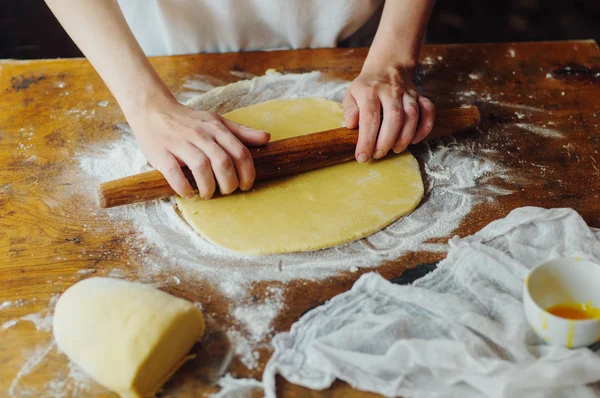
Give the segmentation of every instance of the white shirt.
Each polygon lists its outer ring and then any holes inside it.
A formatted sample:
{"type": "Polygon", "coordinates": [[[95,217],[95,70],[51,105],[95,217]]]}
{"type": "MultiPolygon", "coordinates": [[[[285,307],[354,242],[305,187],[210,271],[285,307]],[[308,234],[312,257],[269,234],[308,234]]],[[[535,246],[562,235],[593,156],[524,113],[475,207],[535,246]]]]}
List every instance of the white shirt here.
{"type": "Polygon", "coordinates": [[[119,0],[122,11],[133,32],[147,56],[186,54],[206,52],[235,52],[245,50],[253,50],[287,48],[306,48],[335,47],[340,40],[345,40],[354,34],[370,20],[375,18],[384,0],[119,0]]]}

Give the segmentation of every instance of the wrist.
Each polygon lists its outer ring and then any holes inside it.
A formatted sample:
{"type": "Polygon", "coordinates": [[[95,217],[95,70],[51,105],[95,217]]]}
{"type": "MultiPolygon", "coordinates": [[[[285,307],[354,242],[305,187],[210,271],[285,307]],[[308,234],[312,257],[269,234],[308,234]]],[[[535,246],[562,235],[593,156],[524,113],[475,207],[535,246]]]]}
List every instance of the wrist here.
{"type": "Polygon", "coordinates": [[[416,59],[409,58],[401,59],[397,57],[391,58],[379,57],[373,56],[366,59],[361,70],[361,74],[377,74],[386,73],[391,70],[395,70],[405,74],[407,73],[411,75],[413,74],[416,67],[416,59]]]}
{"type": "Polygon", "coordinates": [[[140,93],[139,92],[134,95],[130,95],[118,100],[118,102],[126,118],[135,117],[170,107],[177,102],[175,98],[170,92],[162,90],[151,90],[151,91],[140,93]]]}
{"type": "Polygon", "coordinates": [[[175,97],[164,83],[152,69],[149,74],[142,73],[132,79],[125,85],[113,91],[115,97],[127,119],[143,114],[153,110],[162,109],[177,103],[175,97]]]}
{"type": "Polygon", "coordinates": [[[361,73],[367,72],[377,72],[389,70],[391,68],[395,69],[395,70],[407,72],[412,74],[416,68],[418,55],[418,50],[411,49],[409,46],[400,46],[401,48],[397,51],[393,51],[388,47],[377,46],[375,42],[370,50],[362,68],[361,73]]]}

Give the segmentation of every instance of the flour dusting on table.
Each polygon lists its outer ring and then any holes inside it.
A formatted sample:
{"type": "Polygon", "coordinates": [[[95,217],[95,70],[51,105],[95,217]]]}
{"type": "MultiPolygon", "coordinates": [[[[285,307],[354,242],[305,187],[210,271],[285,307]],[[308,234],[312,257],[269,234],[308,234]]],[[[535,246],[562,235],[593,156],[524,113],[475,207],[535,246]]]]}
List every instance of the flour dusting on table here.
{"type": "MultiPolygon", "coordinates": [[[[232,299],[237,307],[232,308],[234,316],[244,330],[241,335],[239,329],[228,333],[235,339],[244,363],[251,368],[257,363],[254,352],[245,348],[264,341],[271,329],[271,322],[283,307],[283,303],[274,305],[273,298],[268,303],[252,303],[253,312],[248,305],[247,288],[254,282],[267,280],[284,282],[299,279],[325,279],[341,272],[379,266],[384,260],[391,260],[411,251],[421,250],[439,252],[446,250],[447,245],[430,241],[449,236],[477,203],[512,192],[495,186],[493,182],[509,179],[508,171],[494,161],[483,151],[478,151],[475,157],[473,143],[440,140],[428,143],[426,153],[419,160],[424,165],[426,194],[421,204],[414,212],[371,236],[361,240],[329,249],[314,252],[252,257],[237,254],[209,243],[195,233],[179,216],[172,199],[100,211],[109,215],[115,220],[130,222],[145,246],[143,260],[146,269],[156,271],[171,264],[189,270],[221,287],[222,293],[232,299]],[[241,307],[247,313],[261,313],[260,317],[242,316],[241,307]]],[[[277,98],[294,98],[308,96],[318,96],[341,102],[349,82],[324,78],[320,72],[286,75],[275,72],[268,72],[263,76],[212,89],[202,94],[179,93],[178,98],[187,98],[185,103],[193,108],[222,114],[238,108],[277,98]]],[[[135,139],[127,126],[123,124],[121,138],[102,148],[93,148],[79,159],[80,168],[89,175],[82,179],[87,185],[91,184],[90,177],[98,181],[106,181],[150,170],[146,160],[137,147],[135,139]]],[[[209,90],[209,82],[187,81],[184,89],[209,90]]]]}
{"type": "MultiPolygon", "coordinates": [[[[411,251],[443,252],[447,250],[445,241],[477,204],[512,193],[511,189],[519,189],[524,179],[499,160],[504,150],[502,145],[487,145],[491,142],[484,136],[477,140],[447,138],[430,142],[414,152],[422,167],[426,192],[422,202],[414,212],[368,238],[318,252],[252,257],[242,256],[210,244],[195,233],[179,216],[171,199],[99,211],[93,202],[91,192],[96,183],[151,170],[128,126],[118,125],[120,137],[109,144],[88,148],[80,154],[73,191],[89,193],[89,203],[82,204],[91,218],[107,217],[116,228],[122,228],[125,245],[131,248],[133,269],[137,272],[136,278],[143,282],[163,281],[161,286],[181,284],[200,279],[209,280],[230,302],[230,325],[226,331],[235,355],[250,369],[257,368],[260,358],[260,349],[268,346],[268,339],[273,331],[273,322],[285,307],[285,283],[297,279],[314,280],[324,279],[345,272],[356,272],[360,269],[378,267],[384,260],[391,260],[411,251]],[[276,287],[268,287],[264,299],[252,295],[252,287],[261,281],[275,281],[276,287]],[[175,271],[166,278],[158,277],[166,270],[175,271]]],[[[222,81],[202,76],[194,76],[187,80],[177,96],[180,101],[198,109],[221,113],[271,99],[319,96],[340,102],[349,82],[327,79],[319,72],[284,75],[269,71],[266,75],[224,86],[222,81]]],[[[458,104],[483,103],[513,110],[516,120],[503,126],[496,126],[481,133],[510,140],[510,132],[528,133],[547,139],[565,138],[561,131],[533,124],[527,120],[535,112],[552,112],[528,105],[503,102],[502,93],[477,92],[470,90],[451,94],[458,104]]],[[[35,378],[35,369],[48,368],[50,362],[62,360],[53,342],[49,341],[47,345],[39,346],[32,352],[23,353],[27,358],[12,384],[9,393],[14,396],[35,395],[39,390],[27,383],[27,377],[35,378]]],[[[98,387],[79,370],[70,365],[53,370],[55,376],[44,391],[49,396],[86,395],[98,387]]],[[[48,310],[7,321],[0,329],[9,333],[22,322],[32,321],[39,333],[48,333],[54,304],[52,299],[48,310]]],[[[423,67],[423,74],[427,74],[442,66],[440,57],[428,57],[423,67]]],[[[98,117],[97,113],[88,113],[72,110],[69,116],[75,120],[85,117],[98,117]]],[[[1,302],[0,310],[23,305],[25,300],[1,302]]],[[[122,270],[113,270],[108,274],[114,277],[128,277],[122,270]]],[[[97,272],[96,268],[76,271],[81,275],[97,272]]],[[[103,248],[103,256],[111,256],[111,247],[103,248]]],[[[27,148],[29,136],[23,136],[22,148],[27,148]]],[[[109,106],[108,101],[98,101],[99,108],[109,106]]],[[[230,358],[223,362],[223,373],[227,370],[230,358]]],[[[231,72],[236,77],[247,78],[251,76],[231,72]]],[[[212,314],[205,312],[208,320],[212,314]]]]}
{"type": "MultiPolygon", "coordinates": [[[[204,276],[220,284],[231,283],[246,284],[253,281],[268,280],[286,281],[303,278],[310,279],[323,279],[355,267],[376,267],[384,260],[396,258],[406,252],[419,250],[444,251],[447,245],[426,243],[431,239],[449,236],[477,202],[499,194],[509,193],[497,189],[490,181],[496,177],[508,179],[507,171],[479,150],[475,157],[468,141],[462,143],[446,141],[429,142],[427,153],[421,161],[425,168],[428,193],[421,204],[414,212],[368,238],[333,248],[314,252],[252,257],[237,254],[209,243],[195,233],[180,217],[174,207],[174,201],[167,200],[106,210],[113,217],[131,221],[149,247],[166,260],[201,271],[204,276]]],[[[187,104],[197,109],[223,113],[242,107],[276,98],[292,98],[304,96],[319,96],[338,101],[342,100],[348,81],[324,80],[319,72],[288,75],[271,72],[264,76],[216,88],[189,100],[187,104]]],[[[145,158],[137,148],[135,139],[126,126],[121,126],[123,130],[121,138],[105,147],[80,157],[80,167],[98,181],[104,181],[150,170],[145,158]]]]}

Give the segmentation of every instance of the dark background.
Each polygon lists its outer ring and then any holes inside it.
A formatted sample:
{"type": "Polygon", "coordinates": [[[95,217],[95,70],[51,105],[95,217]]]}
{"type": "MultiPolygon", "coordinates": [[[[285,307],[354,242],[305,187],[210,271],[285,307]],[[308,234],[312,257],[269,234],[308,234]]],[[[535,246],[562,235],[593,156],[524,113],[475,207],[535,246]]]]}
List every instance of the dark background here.
{"type": "MultiPolygon", "coordinates": [[[[427,43],[457,43],[590,39],[600,40],[600,0],[437,0],[427,33],[427,43]]],[[[32,59],[39,58],[74,57],[81,56],[80,52],[68,37],[46,6],[43,0],[0,0],[0,58],[32,59]]]]}

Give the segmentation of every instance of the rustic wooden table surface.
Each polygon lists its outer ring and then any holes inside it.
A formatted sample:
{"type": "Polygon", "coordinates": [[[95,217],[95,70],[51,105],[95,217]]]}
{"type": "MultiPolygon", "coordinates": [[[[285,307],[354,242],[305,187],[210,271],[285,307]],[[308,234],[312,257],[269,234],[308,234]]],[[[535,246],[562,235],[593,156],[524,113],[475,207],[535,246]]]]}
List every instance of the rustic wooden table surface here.
{"type": "MultiPolygon", "coordinates": [[[[90,382],[83,388],[51,341],[50,318],[53,298],[77,281],[89,276],[89,269],[95,275],[105,275],[121,269],[122,275],[136,280],[139,257],[126,229],[120,228],[100,213],[90,213],[90,197],[78,195],[74,186],[87,183],[77,172],[77,155],[84,147],[116,139],[116,126],[125,120],[110,93],[86,60],[74,59],[34,61],[0,61],[0,390],[10,396],[112,396],[109,392],[90,382]],[[98,101],[108,101],[108,106],[98,106],[98,101]]],[[[512,181],[499,181],[495,184],[511,192],[477,204],[453,233],[462,236],[474,233],[488,223],[521,206],[570,207],[578,211],[589,225],[600,228],[600,51],[594,41],[540,43],[424,46],[418,78],[423,92],[440,107],[474,103],[482,109],[483,121],[480,131],[460,138],[474,143],[473,149],[491,147],[499,149],[496,160],[522,178],[512,181]]],[[[358,74],[367,49],[335,49],[165,57],[152,59],[157,71],[174,92],[181,92],[187,79],[197,74],[211,77],[221,84],[237,81],[244,74],[262,75],[270,67],[289,74],[319,70],[330,76],[351,79],[358,74]]],[[[262,349],[258,367],[249,370],[235,357],[224,370],[231,347],[222,330],[231,325],[230,306],[217,290],[201,280],[183,280],[180,284],[166,283],[169,270],[151,280],[174,295],[201,302],[213,320],[202,343],[195,348],[199,358],[187,364],[166,386],[162,396],[197,396],[216,391],[214,381],[223,370],[239,377],[260,377],[270,351],[262,349]]],[[[290,282],[285,289],[285,310],[274,319],[274,331],[285,331],[307,310],[344,291],[364,272],[345,272],[324,281],[290,282]]],[[[442,260],[444,253],[414,252],[380,265],[376,270],[389,279],[401,276],[406,269],[442,260]]],[[[281,396],[365,396],[339,381],[328,391],[311,392],[279,379],[278,390],[281,396]]],[[[258,295],[269,283],[265,282],[255,288],[258,295]]],[[[415,155],[421,159],[424,149],[414,148],[415,155]]]]}

